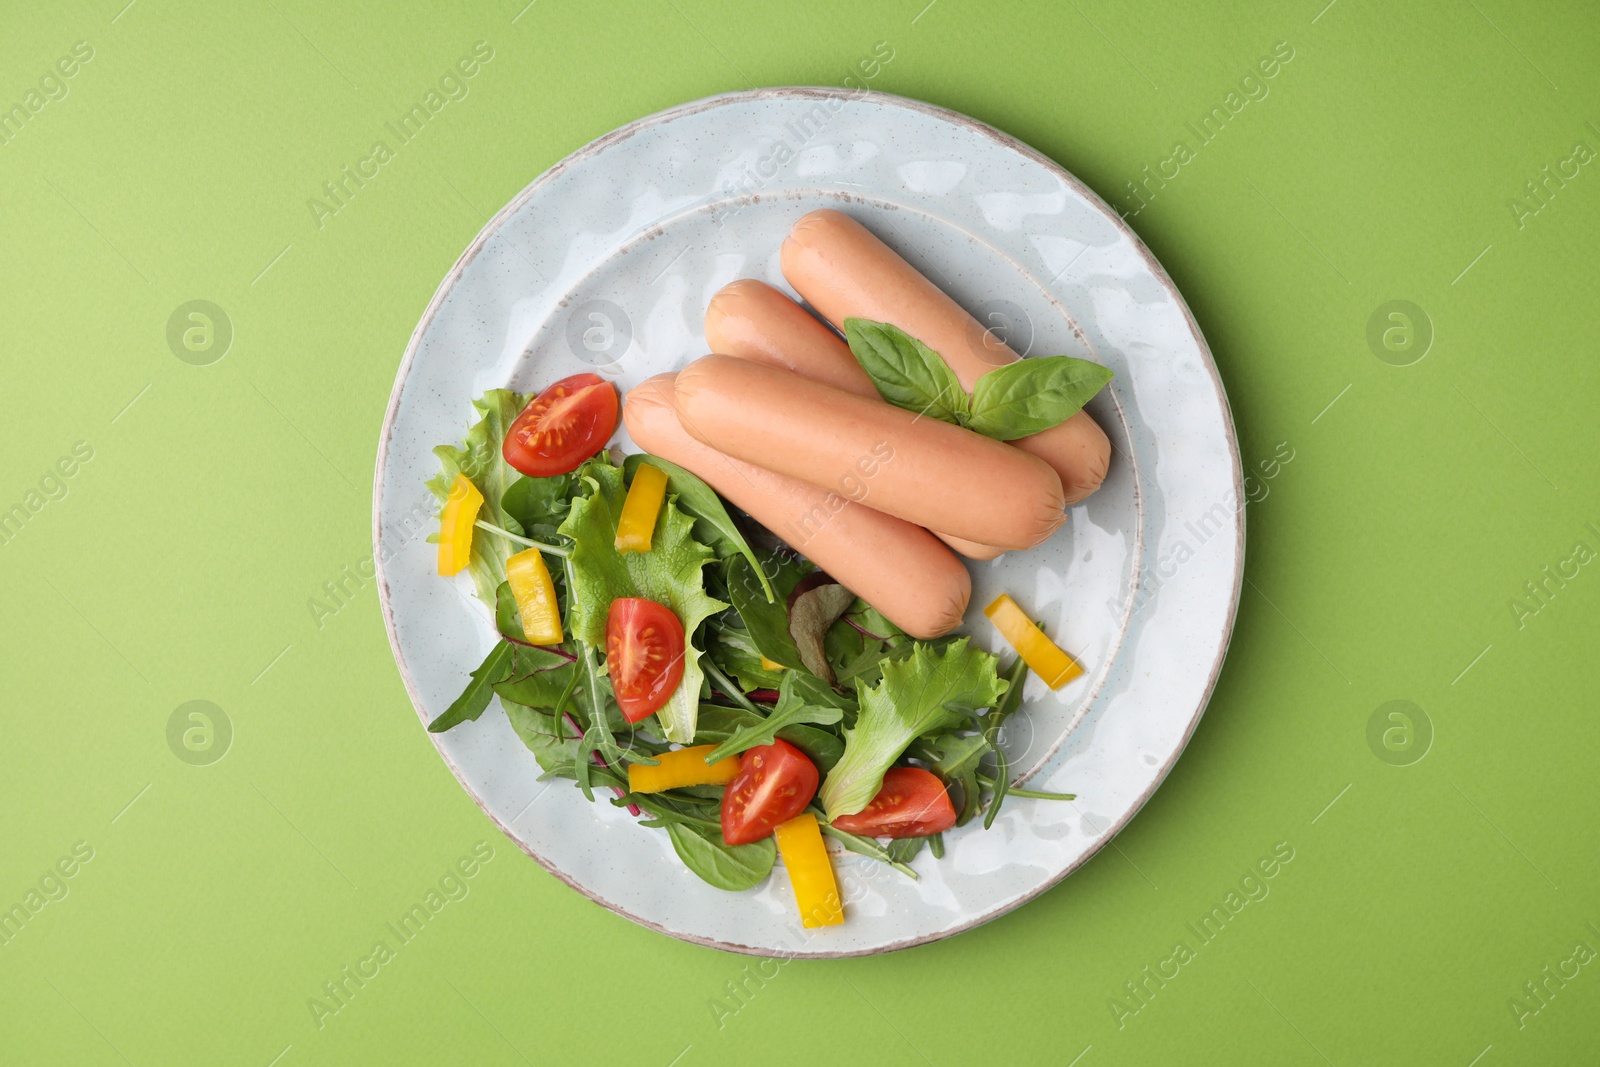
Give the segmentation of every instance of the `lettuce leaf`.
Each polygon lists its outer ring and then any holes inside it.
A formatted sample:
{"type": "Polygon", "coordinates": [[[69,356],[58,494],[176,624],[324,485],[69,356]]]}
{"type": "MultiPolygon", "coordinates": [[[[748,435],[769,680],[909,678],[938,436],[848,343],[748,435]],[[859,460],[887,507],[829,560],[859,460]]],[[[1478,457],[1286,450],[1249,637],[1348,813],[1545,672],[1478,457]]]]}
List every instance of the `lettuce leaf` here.
{"type": "Polygon", "coordinates": [[[618,554],[614,546],[615,533],[626,493],[623,469],[600,457],[587,463],[578,471],[587,492],[575,498],[560,532],[573,540],[567,625],[578,640],[604,650],[607,614],[613,600],[626,597],[646,598],[668,607],[682,621],[687,639],[682,681],[668,702],[657,712],[666,740],[686,744],[694,739],[703,675],[693,637],[703,620],[730,606],[705,593],[703,567],[716,558],[714,551],[693,537],[694,520],[677,507],[675,497],[669,497],[658,518],[651,552],[618,554]]]}
{"type": "MultiPolygon", "coordinates": [[[[506,489],[522,476],[502,459],[501,445],[508,428],[532,397],[496,388],[472,403],[481,417],[468,431],[461,447],[442,445],[433,450],[441,463],[441,473],[425,484],[443,506],[458,472],[471,480],[485,498],[479,518],[514,533],[524,533],[520,525],[504,511],[503,500],[506,489]]],[[[480,600],[492,608],[496,604],[496,588],[506,579],[504,560],[522,547],[480,529],[476,533],[468,569],[480,600]]]]}
{"type": "Polygon", "coordinates": [[[881,788],[883,775],[917,737],[971,723],[970,716],[979,709],[996,705],[1008,686],[998,677],[996,656],[971,647],[966,637],[939,648],[919,642],[908,657],[883,664],[881,681],[877,686],[859,688],[860,709],[854,727],[845,731],[845,753],[823,784],[818,798],[830,819],[862,811],[881,788]]]}

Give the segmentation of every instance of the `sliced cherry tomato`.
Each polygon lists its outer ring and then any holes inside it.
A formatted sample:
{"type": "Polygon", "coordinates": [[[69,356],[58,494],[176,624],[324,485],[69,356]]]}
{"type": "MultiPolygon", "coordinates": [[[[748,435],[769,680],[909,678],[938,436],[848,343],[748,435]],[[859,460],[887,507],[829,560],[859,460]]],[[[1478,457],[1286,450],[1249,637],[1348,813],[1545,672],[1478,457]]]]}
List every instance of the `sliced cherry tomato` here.
{"type": "Polygon", "coordinates": [[[721,827],[724,840],[729,845],[748,844],[769,836],[778,825],[800,814],[815,795],[819,781],[818,769],[799,749],[780,739],[771,744],[748,749],[742,756],[738,775],[726,786],[721,807],[721,827]]]}
{"type": "Polygon", "coordinates": [[[680,683],[684,669],[685,633],[681,622],[670,609],[653,601],[637,598],[618,598],[610,604],[606,629],[607,667],[619,709],[629,722],[639,722],[660,709],[669,699],[680,683]]]}
{"type": "Polygon", "coordinates": [[[894,767],[885,773],[882,786],[877,794],[861,812],[832,819],[832,825],[847,832],[865,836],[898,838],[928,836],[954,826],[957,817],[943,782],[930,771],[909,767],[894,767]]]}
{"type": "Polygon", "coordinates": [[[560,380],[539,393],[516,418],[504,438],[502,453],[507,464],[530,477],[547,477],[570,472],[601,449],[617,427],[619,401],[615,387],[594,373],[582,373],[560,380]]]}

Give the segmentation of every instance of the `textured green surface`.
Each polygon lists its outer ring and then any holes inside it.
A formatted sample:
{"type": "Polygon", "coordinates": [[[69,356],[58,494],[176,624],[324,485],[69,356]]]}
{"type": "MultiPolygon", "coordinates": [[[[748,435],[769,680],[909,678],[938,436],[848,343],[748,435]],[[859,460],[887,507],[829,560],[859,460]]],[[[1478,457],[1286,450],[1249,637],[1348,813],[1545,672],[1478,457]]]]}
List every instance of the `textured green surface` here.
{"type": "Polygon", "coordinates": [[[0,544],[0,684],[5,712],[0,908],[21,903],[77,842],[88,860],[0,948],[0,1059],[9,1064],[709,1062],[1482,1064],[1593,1062],[1600,1044],[1600,807],[1596,563],[1541,574],[1600,545],[1596,428],[1600,163],[1572,163],[1534,205],[1524,184],[1600,147],[1600,18],[1592,4],[1306,2],[1238,5],[1001,4],[951,0],[808,6],[665,0],[603,8],[563,1],[390,6],[264,0],[227,4],[6,4],[0,104],[18,103],[81,40],[94,55],[0,147],[1,508],[40,506],[0,544]],[[1223,370],[1248,464],[1293,452],[1250,505],[1247,584],[1228,666],[1185,759],[1112,849],[1028,908],[949,942],[871,960],[760,964],[662,938],[599,909],[542,872],[495,832],[426,742],[394,670],[370,582],[344,577],[349,603],[316,620],[307,601],[368,560],[371,474],[381,416],[404,344],[439,280],[490,214],[565,153],[642,114],[719,91],[764,84],[837,84],[882,40],[894,51],[871,85],[970,113],[1034,144],[1130,213],[1142,168],[1192,154],[1131,220],[1185,292],[1223,370]],[[480,40],[494,50],[467,88],[320,228],[307,203],[480,40]],[[196,298],[222,306],[235,331],[227,356],[205,367],[175,359],[165,334],[173,309],[196,298]],[[1422,361],[1396,368],[1368,349],[1368,318],[1397,298],[1422,307],[1436,336],[1422,361]],[[183,763],[166,740],[169,716],[193,699],[216,703],[234,726],[225,760],[183,763]],[[481,841],[492,856],[409,944],[385,931],[481,841]],[[1368,719],[1394,699],[1420,706],[1434,733],[1425,758],[1368,744],[1368,719]],[[1189,130],[1281,42],[1294,54],[1208,145],[1189,130]],[[1190,929],[1276,846],[1292,858],[1208,944],[1190,929]],[[321,1026],[307,1003],[382,938],[394,955],[321,1026]],[[78,441],[93,457],[40,496],[28,495],[78,441]],[[1159,986],[1153,975],[1182,940],[1193,955],[1159,986]]]}

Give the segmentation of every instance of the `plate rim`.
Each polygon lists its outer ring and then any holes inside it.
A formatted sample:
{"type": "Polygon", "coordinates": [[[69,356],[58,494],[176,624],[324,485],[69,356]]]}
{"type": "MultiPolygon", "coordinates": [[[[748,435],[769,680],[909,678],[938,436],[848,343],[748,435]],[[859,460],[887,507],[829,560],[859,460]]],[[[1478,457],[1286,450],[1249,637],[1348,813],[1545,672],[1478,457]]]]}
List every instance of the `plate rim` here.
{"type": "MultiPolygon", "coordinates": [[[[1093,206],[1120,232],[1181,311],[1220,403],[1235,500],[1242,500],[1243,478],[1241,455],[1229,398],[1208,343],[1184,297],[1168,273],[1120,213],[1070,171],[1021,140],[971,116],[927,102],[876,90],[810,86],[782,86],[730,91],[688,101],[635,119],[581,146],[539,174],[487,221],[437,286],[407,343],[384,414],[374,466],[372,529],[376,584],[391,654],[414,710],[426,728],[422,701],[402,655],[382,552],[383,479],[403,389],[422,339],[460,277],[509,218],[564,171],[651,126],[735,103],[776,99],[865,101],[921,113],[969,130],[1047,169],[1093,206]]],[[[1235,508],[1234,575],[1220,643],[1198,703],[1168,759],[1159,767],[1151,783],[1122,816],[1102,829],[1078,857],[1025,893],[963,923],[938,931],[868,948],[812,952],[785,952],[674,930],[601,898],[528,846],[492,812],[433,733],[426,734],[453,777],[493,825],[543,869],[592,902],[643,927],[681,941],[734,953],[767,958],[837,959],[866,957],[902,950],[952,937],[1009,914],[1055,887],[1094,857],[1132,821],[1158,790],[1186,750],[1213,695],[1233,637],[1244,579],[1246,508],[1235,508]]]]}

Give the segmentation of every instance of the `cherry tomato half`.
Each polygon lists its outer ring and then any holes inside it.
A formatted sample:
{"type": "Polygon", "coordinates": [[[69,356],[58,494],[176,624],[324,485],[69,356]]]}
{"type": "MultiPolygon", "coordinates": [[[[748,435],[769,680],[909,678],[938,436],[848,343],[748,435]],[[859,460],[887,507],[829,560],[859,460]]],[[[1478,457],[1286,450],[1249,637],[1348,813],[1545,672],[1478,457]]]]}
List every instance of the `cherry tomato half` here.
{"type": "Polygon", "coordinates": [[[680,683],[684,669],[685,633],[681,622],[670,609],[653,601],[637,598],[618,598],[610,604],[606,630],[607,667],[619,709],[629,722],[638,723],[660,709],[669,699],[680,683]]]}
{"type": "Polygon", "coordinates": [[[516,418],[504,438],[502,456],[510,466],[530,477],[548,477],[570,472],[601,449],[616,429],[619,408],[616,388],[593,373],[582,373],[560,380],[539,393],[516,418]]]}
{"type": "Polygon", "coordinates": [[[738,775],[726,786],[721,807],[721,827],[724,840],[729,845],[749,844],[766,837],[780,824],[800,814],[815,795],[819,781],[818,769],[799,749],[780,739],[771,744],[748,749],[742,756],[738,775]]]}
{"type": "Polygon", "coordinates": [[[909,767],[895,767],[886,772],[879,792],[860,813],[832,819],[832,825],[847,832],[866,836],[900,838],[926,836],[948,829],[954,825],[957,817],[943,782],[930,771],[909,767]]]}

